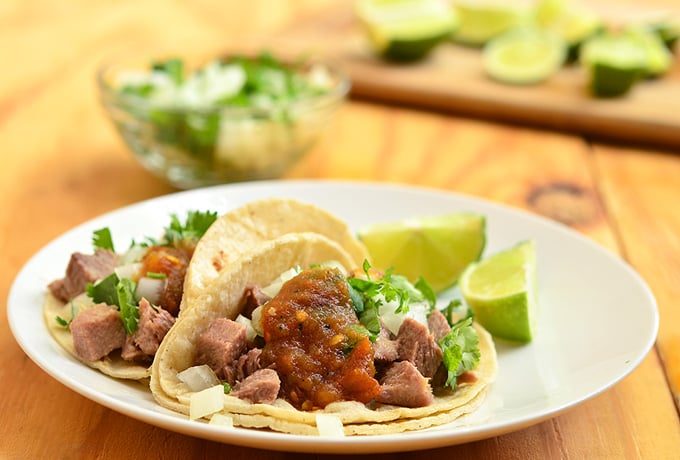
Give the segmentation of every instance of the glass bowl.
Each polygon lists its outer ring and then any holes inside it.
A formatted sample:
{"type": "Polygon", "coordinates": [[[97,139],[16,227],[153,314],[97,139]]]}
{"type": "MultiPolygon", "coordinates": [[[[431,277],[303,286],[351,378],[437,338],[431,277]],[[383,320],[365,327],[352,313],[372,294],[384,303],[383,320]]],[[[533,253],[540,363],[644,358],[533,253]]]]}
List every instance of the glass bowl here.
{"type": "Polygon", "coordinates": [[[297,162],[313,146],[346,98],[351,85],[346,74],[330,63],[310,60],[303,63],[283,63],[267,53],[252,57],[242,56],[225,57],[194,64],[186,58],[166,58],[152,62],[148,59],[122,60],[104,65],[96,75],[102,104],[119,133],[143,166],[176,187],[184,189],[230,182],[276,178],[297,162]],[[241,93],[234,93],[241,84],[241,93]]]}

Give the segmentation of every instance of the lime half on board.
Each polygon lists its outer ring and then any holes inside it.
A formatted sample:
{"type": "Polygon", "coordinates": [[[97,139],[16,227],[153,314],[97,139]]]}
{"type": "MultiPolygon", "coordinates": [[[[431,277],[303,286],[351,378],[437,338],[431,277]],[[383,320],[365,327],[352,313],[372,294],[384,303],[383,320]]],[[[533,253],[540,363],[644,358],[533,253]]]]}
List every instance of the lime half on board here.
{"type": "Polygon", "coordinates": [[[523,85],[540,83],[555,74],[564,64],[566,57],[566,44],[560,37],[551,32],[535,28],[523,28],[508,32],[492,40],[484,47],[482,57],[484,70],[491,78],[504,83],[523,85]]]}
{"type": "Polygon", "coordinates": [[[610,33],[596,36],[584,43],[580,57],[581,64],[587,70],[590,90],[597,97],[617,97],[626,94],[640,78],[644,77],[648,62],[648,57],[644,48],[634,37],[624,33],[610,33]]]}
{"type": "Polygon", "coordinates": [[[518,2],[482,1],[460,0],[454,3],[460,23],[453,36],[454,41],[471,46],[482,46],[492,39],[512,29],[528,24],[532,17],[532,10],[525,3],[518,2]]]}
{"type": "Polygon", "coordinates": [[[389,60],[398,61],[413,61],[422,59],[430,53],[434,47],[450,37],[458,24],[458,19],[454,9],[442,0],[359,0],[355,5],[355,13],[366,32],[373,50],[379,55],[389,60]]]}

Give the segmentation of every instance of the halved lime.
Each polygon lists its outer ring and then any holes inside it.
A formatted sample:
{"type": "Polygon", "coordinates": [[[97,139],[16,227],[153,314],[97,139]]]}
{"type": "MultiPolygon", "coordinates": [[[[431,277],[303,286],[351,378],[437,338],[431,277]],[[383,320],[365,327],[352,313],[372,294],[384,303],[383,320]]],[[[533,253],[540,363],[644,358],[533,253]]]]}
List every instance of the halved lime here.
{"type": "Polygon", "coordinates": [[[451,36],[458,23],[458,18],[453,9],[445,2],[441,0],[359,0],[355,6],[356,15],[366,31],[375,52],[388,59],[399,61],[412,61],[424,58],[434,47],[451,36]]]}
{"type": "Polygon", "coordinates": [[[535,84],[545,80],[557,72],[563,66],[566,56],[566,46],[564,41],[555,34],[541,29],[531,28],[523,28],[508,32],[492,40],[484,47],[482,56],[484,69],[489,76],[501,82],[515,84],[535,84]]]}
{"type": "Polygon", "coordinates": [[[476,46],[482,46],[492,39],[514,28],[528,24],[531,19],[531,9],[523,4],[515,2],[483,1],[460,0],[454,3],[461,23],[453,35],[454,40],[465,45],[476,46]]]}
{"type": "Polygon", "coordinates": [[[587,69],[589,77],[589,87],[594,95],[600,97],[616,97],[626,94],[639,79],[644,75],[647,64],[647,55],[643,47],[633,38],[629,35],[620,33],[610,33],[596,36],[584,43],[580,58],[582,65],[587,69]]]}
{"type": "Polygon", "coordinates": [[[372,259],[374,267],[384,270],[394,267],[394,272],[405,276],[414,283],[420,275],[438,292],[455,284],[463,270],[472,262],[480,258],[486,242],[486,219],[482,215],[466,212],[459,212],[450,214],[415,218],[389,223],[382,223],[365,226],[358,231],[358,237],[366,246],[372,259]]]}
{"type": "Polygon", "coordinates": [[[604,21],[598,14],[584,6],[565,0],[540,0],[536,6],[535,15],[536,24],[540,27],[554,32],[567,43],[567,61],[575,61],[578,57],[580,47],[587,39],[604,30],[604,21]]]}
{"type": "Polygon", "coordinates": [[[643,26],[638,27],[632,27],[626,30],[626,34],[632,38],[643,50],[646,56],[646,63],[644,71],[646,77],[657,77],[667,72],[670,68],[673,62],[673,56],[660,36],[650,28],[643,26]]]}
{"type": "Polygon", "coordinates": [[[461,294],[475,315],[475,319],[495,337],[518,342],[530,342],[535,334],[536,284],[536,264],[535,243],[528,239],[506,250],[494,254],[468,267],[461,276],[460,281],[461,294]]]}

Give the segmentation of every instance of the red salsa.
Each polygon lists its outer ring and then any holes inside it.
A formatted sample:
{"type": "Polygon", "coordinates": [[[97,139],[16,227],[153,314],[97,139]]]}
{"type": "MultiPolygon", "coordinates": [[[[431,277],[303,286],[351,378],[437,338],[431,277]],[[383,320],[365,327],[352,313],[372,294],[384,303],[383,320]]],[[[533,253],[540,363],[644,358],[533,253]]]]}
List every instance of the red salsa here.
{"type": "Polygon", "coordinates": [[[367,332],[357,319],[343,274],[337,268],[317,267],[302,271],[299,275],[285,283],[278,294],[263,307],[262,321],[265,343],[261,359],[263,367],[274,365],[281,379],[281,395],[297,408],[304,410],[322,408],[334,401],[354,400],[366,403],[376,398],[379,392],[379,382],[375,379],[374,354],[367,332]]]}
{"type": "Polygon", "coordinates": [[[148,272],[157,273],[161,273],[166,275],[166,283],[158,302],[160,306],[174,316],[177,316],[183,292],[183,285],[187,267],[191,258],[193,251],[192,249],[172,247],[170,246],[151,246],[142,260],[142,266],[141,273],[143,277],[148,272]]]}

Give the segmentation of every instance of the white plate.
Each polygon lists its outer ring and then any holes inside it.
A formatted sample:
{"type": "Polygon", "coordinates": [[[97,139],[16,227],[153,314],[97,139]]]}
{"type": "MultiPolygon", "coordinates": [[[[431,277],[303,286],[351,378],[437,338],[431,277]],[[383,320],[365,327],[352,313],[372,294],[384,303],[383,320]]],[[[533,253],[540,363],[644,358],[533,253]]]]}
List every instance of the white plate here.
{"type": "Polygon", "coordinates": [[[525,427],[556,415],[592,397],[618,382],[640,363],[654,343],[658,326],[658,315],[654,297],[642,279],[618,257],[566,227],[528,213],[473,198],[427,189],[351,182],[273,181],[221,186],[178,193],[135,204],[94,219],[64,234],[41,250],[24,266],[13,284],[8,301],[8,319],[17,341],[32,360],[61,383],[90,399],[123,414],[166,429],[231,444],[277,450],[320,453],[361,453],[403,451],[439,447],[490,437],[525,427]],[[74,250],[89,252],[92,231],[109,225],[118,247],[125,247],[132,239],[160,235],[170,213],[184,214],[189,209],[225,211],[252,200],[269,196],[292,197],[318,204],[346,220],[355,229],[365,224],[414,216],[468,210],[487,215],[487,255],[526,239],[536,240],[540,307],[537,336],[531,345],[512,346],[498,342],[499,375],[483,407],[463,425],[459,424],[405,434],[339,438],[309,437],[243,429],[226,429],[192,421],[159,407],[142,385],[119,382],[88,368],[69,356],[53,341],[42,320],[41,309],[47,283],[63,275],[68,258],[74,250]]]}

